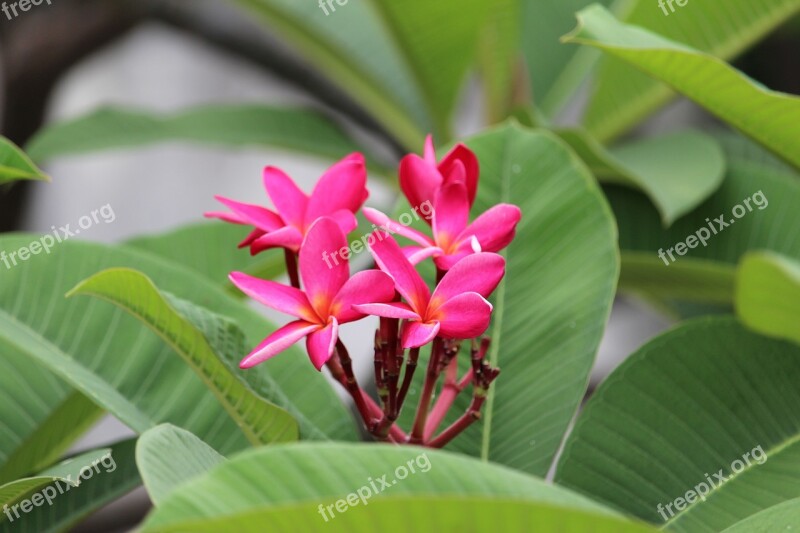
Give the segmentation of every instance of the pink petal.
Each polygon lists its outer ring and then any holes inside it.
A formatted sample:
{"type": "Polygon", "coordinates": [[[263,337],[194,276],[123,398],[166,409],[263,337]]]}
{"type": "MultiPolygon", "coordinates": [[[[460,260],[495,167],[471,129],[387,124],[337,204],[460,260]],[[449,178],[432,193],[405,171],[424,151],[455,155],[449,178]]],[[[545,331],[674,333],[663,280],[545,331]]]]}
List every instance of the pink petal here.
{"type": "Polygon", "coordinates": [[[359,225],[356,216],[350,210],[341,209],[329,215],[337,224],[345,235],[349,234],[351,232],[359,225]]]}
{"type": "Polygon", "coordinates": [[[258,229],[254,229],[240,244],[239,242],[238,248],[244,248],[250,246],[257,240],[265,235],[265,232],[258,229]]]}
{"type": "Polygon", "coordinates": [[[366,187],[367,174],[363,154],[352,154],[331,167],[320,179],[310,197],[305,215],[305,225],[310,226],[317,218],[329,215],[340,210],[345,210],[355,213],[360,209],[368,195],[366,187]]]}
{"type": "Polygon", "coordinates": [[[425,161],[434,166],[437,166],[437,161],[435,147],[434,143],[433,136],[429,134],[426,137],[424,148],[424,157],[425,161]]]}
{"type": "Polygon", "coordinates": [[[321,217],[309,229],[300,249],[299,260],[300,275],[307,295],[312,306],[323,320],[327,320],[333,300],[350,276],[349,272],[349,249],[345,235],[333,219],[326,217],[321,217]]]}
{"type": "Polygon", "coordinates": [[[403,348],[415,348],[420,347],[430,342],[436,337],[440,330],[440,325],[437,320],[431,323],[413,322],[405,322],[401,332],[401,344],[403,348]]]}
{"type": "Polygon", "coordinates": [[[399,167],[400,185],[403,192],[411,205],[412,209],[415,207],[420,208],[426,201],[433,203],[435,195],[443,183],[443,178],[434,163],[430,163],[414,154],[410,154],[402,159],[399,167]]]}
{"type": "Polygon", "coordinates": [[[312,363],[319,372],[325,364],[332,356],[338,339],[338,323],[336,319],[332,318],[329,324],[324,328],[310,334],[307,339],[306,345],[309,356],[312,363]]]}
{"type": "Polygon", "coordinates": [[[427,247],[419,247],[411,246],[402,248],[403,253],[412,265],[416,265],[430,257],[442,255],[445,252],[440,248],[431,246],[427,247]]]}
{"type": "Polygon", "coordinates": [[[392,220],[386,215],[375,209],[366,207],[362,210],[366,219],[377,226],[379,230],[394,234],[398,234],[415,242],[425,247],[435,246],[433,240],[420,232],[414,229],[399,223],[392,220]]]}
{"type": "Polygon", "coordinates": [[[232,283],[248,296],[268,307],[276,310],[310,322],[319,322],[319,318],[311,307],[307,297],[303,292],[295,288],[272,281],[259,279],[240,272],[233,272],[228,276],[232,283]]]}
{"type": "Polygon", "coordinates": [[[456,238],[468,225],[470,208],[467,198],[467,190],[463,183],[456,182],[444,186],[439,192],[436,197],[433,221],[433,228],[436,244],[445,251],[449,251],[457,242],[456,238]]]}
{"type": "Polygon", "coordinates": [[[444,303],[431,318],[437,320],[441,323],[440,336],[458,339],[471,339],[481,336],[488,328],[491,320],[492,308],[491,304],[479,294],[472,292],[468,292],[457,296],[444,303]]]}
{"type": "Polygon", "coordinates": [[[434,257],[434,262],[437,268],[446,272],[453,268],[457,264],[465,258],[475,253],[471,249],[459,247],[459,249],[452,253],[448,254],[442,254],[434,257]]]}
{"type": "Polygon", "coordinates": [[[279,214],[285,223],[302,230],[308,201],[308,197],[285,172],[275,167],[265,167],[263,177],[264,185],[270,198],[279,214]]]}
{"type": "Polygon", "coordinates": [[[353,308],[363,315],[377,316],[381,317],[421,321],[420,315],[416,313],[406,304],[399,302],[392,302],[390,303],[362,304],[354,305],[353,308]]]}
{"type": "Polygon", "coordinates": [[[255,240],[251,245],[251,254],[255,255],[265,250],[278,247],[286,248],[293,251],[299,250],[303,237],[299,230],[292,226],[287,226],[276,231],[270,232],[255,240]]]}
{"type": "Polygon", "coordinates": [[[430,290],[415,269],[404,255],[398,244],[388,234],[381,232],[376,232],[377,237],[371,245],[372,254],[380,268],[394,279],[396,289],[407,301],[415,312],[420,315],[424,314],[430,299],[430,290]]]}
{"type": "Polygon", "coordinates": [[[208,212],[204,213],[204,218],[218,219],[230,223],[241,225],[247,225],[248,223],[239,216],[233,213],[223,212],[208,212]]]}
{"type": "Polygon", "coordinates": [[[321,328],[321,326],[300,320],[289,323],[279,329],[269,336],[245,358],[240,362],[240,368],[245,369],[251,368],[267,360],[284,351],[306,336],[321,328]]]}
{"type": "Polygon", "coordinates": [[[493,207],[481,215],[460,234],[458,240],[464,240],[470,237],[476,237],[483,251],[492,252],[499,252],[512,242],[516,233],[516,226],[520,222],[522,214],[520,208],[514,205],[506,204],[500,204],[493,207]]]}
{"type": "Polygon", "coordinates": [[[257,205],[242,203],[219,196],[215,196],[216,199],[228,207],[240,221],[254,226],[263,231],[271,231],[276,230],[284,226],[283,220],[276,214],[265,208],[257,205]]]}
{"type": "Polygon", "coordinates": [[[380,304],[393,301],[396,293],[393,279],[385,273],[378,270],[368,270],[356,274],[347,281],[334,299],[330,312],[342,325],[362,318],[366,315],[355,310],[353,306],[361,304],[380,304]]]}
{"type": "Polygon", "coordinates": [[[451,183],[454,177],[452,174],[455,162],[460,162],[464,168],[464,182],[467,188],[469,205],[474,203],[477,192],[480,170],[479,162],[476,155],[469,148],[462,144],[458,144],[447,154],[438,167],[441,174],[444,178],[444,183],[451,183]]]}
{"type": "Polygon", "coordinates": [[[505,274],[505,261],[502,256],[492,253],[480,253],[467,256],[453,266],[445,275],[434,291],[430,304],[431,311],[460,294],[467,292],[474,292],[486,298],[493,292],[505,274]]]}

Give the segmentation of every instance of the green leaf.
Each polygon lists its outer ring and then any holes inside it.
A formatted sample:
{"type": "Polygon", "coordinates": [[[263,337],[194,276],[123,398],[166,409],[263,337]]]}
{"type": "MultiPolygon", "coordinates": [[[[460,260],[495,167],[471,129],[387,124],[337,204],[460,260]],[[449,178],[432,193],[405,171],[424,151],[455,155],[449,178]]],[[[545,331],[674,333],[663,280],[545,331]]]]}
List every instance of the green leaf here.
{"type": "Polygon", "coordinates": [[[259,445],[297,440],[298,436],[297,423],[288,412],[256,395],[234,363],[246,351],[243,333],[235,324],[204,309],[160,291],[147,276],[132,269],[111,269],[97,274],[77,285],[67,296],[91,295],[108,301],[135,316],[155,332],[178,353],[214,394],[253,445],[259,445]]]}
{"type": "Polygon", "coordinates": [[[575,150],[601,182],[618,184],[634,188],[645,192],[660,212],[663,224],[668,227],[677,219],[694,209],[720,187],[725,173],[725,158],[721,148],[713,138],[699,132],[690,131],[639,140],[607,150],[587,132],[581,129],[568,129],[555,132],[575,150]]]}
{"type": "MultiPolygon", "coordinates": [[[[384,500],[400,522],[394,521],[394,529],[407,522],[398,513],[409,513],[418,520],[422,509],[428,510],[443,497],[448,516],[453,513],[453,498],[481,497],[485,501],[551,506],[558,508],[565,514],[572,510],[592,513],[598,517],[614,518],[613,514],[591,501],[538,479],[495,465],[448,453],[420,448],[379,445],[351,445],[328,443],[321,445],[299,445],[262,448],[238,456],[172,493],[147,519],[143,532],[186,530],[186,525],[210,521],[234,520],[237,525],[252,531],[255,523],[263,527],[262,514],[273,517],[288,509],[290,516],[297,517],[300,507],[313,510],[301,523],[317,525],[302,530],[315,530],[324,526],[325,520],[319,509],[360,490],[365,497],[365,504],[327,519],[338,531],[346,516],[353,515],[352,524],[362,530],[374,514],[369,511],[373,504],[384,500]],[[374,493],[374,500],[367,493],[367,489],[374,493]]],[[[469,506],[461,505],[462,513],[482,509],[498,520],[499,516],[484,505],[469,506]]],[[[435,512],[426,518],[433,519],[435,512]]]]}
{"type": "Polygon", "coordinates": [[[273,146],[334,159],[356,151],[366,151],[337,126],[325,117],[311,110],[278,108],[259,105],[217,105],[192,108],[172,116],[161,116],[147,111],[110,108],[101,109],[82,117],[50,126],[37,134],[28,145],[28,150],[34,160],[41,161],[57,157],[142,146],[168,141],[194,142],[240,148],[251,146],[273,146]]]}
{"type": "Polygon", "coordinates": [[[23,151],[7,138],[0,136],[0,185],[20,180],[37,180],[50,181],[50,178],[39,169],[23,151]]]}
{"type": "MultiPolygon", "coordinates": [[[[594,46],[628,62],[650,75],[667,83],[683,94],[797,167],[800,167],[800,138],[794,129],[800,118],[800,98],[766,89],[719,59],[682,44],[664,38],[641,28],[620,23],[606,10],[600,6],[593,6],[579,13],[579,27],[567,37],[567,41],[594,46]]],[[[790,3],[800,6],[800,1],[796,0],[790,3]]],[[[748,3],[748,12],[752,11],[752,5],[748,3]]]]}
{"type": "Polygon", "coordinates": [[[691,213],[678,220],[668,229],[664,229],[658,213],[642,195],[622,187],[606,187],[606,194],[614,210],[619,227],[622,258],[621,289],[636,292],[649,292],[660,279],[662,284],[656,299],[672,307],[676,300],[703,300],[730,305],[733,301],[733,273],[740,259],[750,250],[769,250],[800,260],[800,249],[797,245],[800,234],[800,181],[795,173],[771,162],[748,141],[734,137],[718,137],[726,154],[728,169],[724,182],[715,194],[691,213]],[[701,242],[681,256],[674,250],[678,243],[687,241],[689,236],[705,235],[704,228],[710,235],[704,247],[701,242]],[[705,290],[698,290],[714,276],[721,276],[705,290]],[[746,214],[737,219],[732,212],[745,208],[746,214]],[[728,226],[720,229],[717,220],[721,215],[728,226]],[[671,261],[667,253],[671,247],[676,261],[671,261]],[[745,200],[750,201],[751,211],[745,205],[745,200]],[[668,264],[659,255],[660,249],[668,264]]]}
{"type": "Polygon", "coordinates": [[[178,487],[203,474],[225,461],[225,458],[193,434],[168,424],[156,427],[144,433],[137,442],[136,460],[149,496],[155,505],[159,505],[166,496],[178,487]]]}
{"type": "Polygon", "coordinates": [[[4,437],[0,457],[0,482],[9,481],[41,469],[57,460],[79,437],[99,420],[105,411],[84,395],[76,391],[70,393],[68,387],[39,367],[25,362],[24,367],[17,366],[21,361],[17,358],[2,358],[0,362],[0,382],[5,382],[0,389],[10,396],[5,403],[13,408],[10,413],[3,412],[4,437]],[[49,414],[41,405],[49,405],[51,401],[54,408],[49,414]],[[18,406],[26,406],[27,410],[17,409],[18,406]],[[55,387],[45,392],[52,383],[55,387]]]}
{"type": "Polygon", "coordinates": [[[719,531],[759,511],[800,495],[800,389],[796,386],[800,371],[800,347],[786,342],[769,339],[747,331],[730,316],[693,320],[651,341],[635,353],[606,380],[588,402],[566,444],[556,475],[557,483],[580,492],[610,506],[654,523],[665,524],[674,531],[719,531]],[[704,493],[704,499],[689,495],[690,504],[666,507],[692,490],[704,493]]]}
{"type": "Polygon", "coordinates": [[[724,530],[724,533],[772,533],[778,531],[791,531],[800,521],[800,497],[774,506],[755,514],[731,527],[724,530]]]}
{"type": "Polygon", "coordinates": [[[227,279],[230,272],[239,271],[264,279],[274,279],[285,272],[284,257],[280,254],[265,253],[252,258],[248,250],[235,250],[233,246],[245,238],[248,230],[240,226],[218,222],[189,225],[168,233],[136,238],[127,242],[127,245],[149,252],[193,270],[203,275],[209,280],[226,288],[230,294],[240,298],[244,295],[227,279]]]}
{"type": "MultiPolygon", "coordinates": [[[[538,475],[545,476],[586,389],[588,378],[614,295],[618,270],[616,235],[613,219],[593,176],[559,139],[547,132],[526,130],[511,124],[466,141],[480,158],[483,176],[474,211],[475,215],[500,202],[519,204],[523,214],[514,243],[507,249],[507,275],[493,297],[495,306],[493,324],[487,335],[493,339],[489,359],[502,370],[483,409],[483,418],[450,444],[448,448],[538,475]]],[[[418,399],[424,372],[417,372],[418,380],[410,392],[399,423],[408,428],[418,399]]],[[[472,390],[467,387],[451,412],[455,415],[465,412],[472,390]]]]}
{"type": "Polygon", "coordinates": [[[456,104],[466,74],[476,57],[476,41],[491,7],[489,0],[444,0],[433,2],[410,0],[401,4],[376,0],[350,2],[346,4],[328,3],[326,10],[291,0],[239,0],[240,4],[260,15],[266,24],[275,29],[302,55],[368,111],[407,148],[414,149],[421,147],[425,132],[435,132],[443,141],[449,138],[449,119],[456,104]]]}
{"type": "Polygon", "coordinates": [[[762,334],[788,339],[800,343],[800,262],[772,253],[750,253],[742,261],[737,272],[736,293],[736,311],[743,323],[762,334]]]}
{"type": "MultiPolygon", "coordinates": [[[[640,54],[645,62],[675,70],[670,73],[686,72],[705,94],[712,96],[715,89],[730,90],[729,84],[730,72],[721,62],[712,58],[731,59],[749,48],[800,11],[800,0],[727,0],[723,2],[715,0],[693,0],[683,7],[675,6],[677,12],[667,15],[653,2],[629,2],[630,8],[622,19],[629,24],[640,26],[663,37],[708,54],[690,58],[684,57],[685,46],[678,45],[680,55],[672,51],[673,43],[662,50],[663,38],[652,42],[652,33],[640,41],[638,35],[632,35],[637,41],[623,42],[630,30],[613,26],[614,37],[607,44],[619,43],[626,47],[625,54],[640,54]],[[627,45],[648,46],[651,42],[659,48],[633,52],[627,45]],[[666,63],[671,58],[675,59],[674,66],[666,63]],[[724,79],[718,76],[726,71],[724,79]],[[696,61],[697,67],[689,66],[696,61]]],[[[675,93],[662,83],[651,78],[647,74],[653,75],[649,68],[643,73],[620,59],[609,57],[604,59],[597,75],[594,91],[584,120],[590,130],[604,141],[622,134],[673,98],[675,93]]],[[[750,104],[766,116],[760,106],[743,95],[734,97],[731,90],[731,96],[739,102],[730,111],[750,104]]],[[[683,92],[682,87],[658,73],[655,77],[683,92]]],[[[736,85],[747,85],[743,80],[735,80],[736,85]]],[[[747,120],[753,118],[753,111],[748,111],[747,120]]]]}
{"type": "Polygon", "coordinates": [[[90,479],[82,481],[79,486],[61,494],[54,500],[52,505],[39,507],[12,523],[0,521],[0,533],[18,533],[23,530],[39,533],[54,533],[68,531],[86,516],[112,502],[135,488],[140,482],[134,459],[135,440],[130,439],[111,446],[111,456],[113,460],[112,472],[101,464],[99,474],[95,472],[90,479]]]}
{"type": "MultiPolygon", "coordinates": [[[[4,356],[20,368],[37,366],[30,361],[33,356],[75,386],[79,377],[83,385],[79,388],[95,401],[104,394],[104,403],[113,400],[119,409],[130,413],[128,423],[141,432],[165,421],[188,429],[224,454],[247,446],[246,438],[206,386],[161,339],[123,311],[110,309],[107,303],[85,299],[65,299],[64,294],[78,282],[102,270],[114,267],[133,268],[141,271],[174,295],[233,319],[246,335],[246,346],[255,346],[275,328],[243,302],[235,300],[198,274],[169,262],[131,248],[106,246],[69,241],[61,244],[48,256],[38,256],[3,273],[3,282],[0,286],[0,312],[11,321],[3,321],[4,329],[22,342],[8,344],[8,335],[0,335],[4,356]]],[[[352,417],[333,389],[298,350],[291,351],[250,371],[250,384],[259,395],[287,410],[299,421],[304,438],[355,439],[356,435],[352,417]]],[[[37,413],[36,422],[43,421],[58,408],[68,393],[63,389],[57,397],[45,396],[24,410],[37,413]]],[[[16,250],[31,243],[35,236],[15,235],[0,237],[0,250],[16,250]]],[[[42,390],[60,383],[52,374],[40,371],[40,375],[32,375],[39,383],[37,389],[42,390]]],[[[0,402],[0,413],[4,416],[21,408],[15,403],[0,402]]]]}
{"type": "MultiPolygon", "coordinates": [[[[574,27],[575,13],[591,4],[592,0],[539,0],[522,2],[522,45],[534,101],[550,117],[554,117],[575,94],[581,84],[590,73],[591,68],[599,57],[597,52],[564,45],[559,38],[574,27]]],[[[612,0],[600,0],[603,5],[612,4],[612,0]]]]}
{"type": "Polygon", "coordinates": [[[496,0],[492,6],[480,36],[478,58],[482,84],[484,88],[489,123],[495,123],[503,120],[510,116],[515,101],[523,96],[518,94],[520,81],[518,56],[521,30],[520,20],[522,7],[519,0],[496,0]]]}

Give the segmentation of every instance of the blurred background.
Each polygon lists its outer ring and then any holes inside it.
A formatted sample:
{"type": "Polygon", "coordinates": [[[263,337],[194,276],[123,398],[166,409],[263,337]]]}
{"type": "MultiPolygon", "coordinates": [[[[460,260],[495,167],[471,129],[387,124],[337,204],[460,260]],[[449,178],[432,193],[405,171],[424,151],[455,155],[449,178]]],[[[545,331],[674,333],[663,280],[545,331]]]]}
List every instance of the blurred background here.
{"type": "MultiPolygon", "coordinates": [[[[309,106],[338,117],[364,143],[389,137],[356,103],[321,76],[266,28],[230,3],[217,0],[170,1],[116,0],[54,0],[51,6],[44,4],[10,21],[0,17],[0,122],[3,134],[22,147],[43,125],[80,116],[107,104],[169,113],[204,103],[258,103],[309,106]]],[[[170,142],[153,147],[109,152],[72,159],[63,159],[44,167],[53,178],[52,183],[20,183],[0,189],[0,231],[49,232],[51,227],[70,223],[109,203],[117,217],[112,224],[98,224],[82,234],[83,239],[113,243],[140,235],[160,232],[202,220],[202,212],[215,209],[214,194],[256,202],[265,198],[259,174],[266,163],[284,168],[308,190],[327,165],[319,160],[276,149],[227,149],[170,142]]],[[[618,299],[591,380],[595,385],[641,343],[670,325],[670,321],[634,299],[618,299]]],[[[791,27],[777,32],[738,60],[736,65],[771,88],[797,94],[800,90],[800,71],[797,67],[797,33],[791,27]]],[[[110,507],[81,527],[80,531],[125,531],[139,520],[149,505],[142,489],[110,507]]],[[[655,132],[675,124],[708,123],[711,119],[686,101],[677,101],[642,126],[655,132]]],[[[482,128],[484,112],[478,83],[469,83],[461,98],[457,138],[482,128]]],[[[108,417],[77,445],[82,449],[112,442],[130,433],[123,425],[108,417]]],[[[368,361],[372,323],[348,332],[354,355],[362,355],[362,367],[368,361]]],[[[380,182],[373,182],[371,204],[386,207],[392,195],[380,182]]],[[[560,123],[569,123],[579,114],[582,103],[580,97],[559,116],[560,123]]]]}

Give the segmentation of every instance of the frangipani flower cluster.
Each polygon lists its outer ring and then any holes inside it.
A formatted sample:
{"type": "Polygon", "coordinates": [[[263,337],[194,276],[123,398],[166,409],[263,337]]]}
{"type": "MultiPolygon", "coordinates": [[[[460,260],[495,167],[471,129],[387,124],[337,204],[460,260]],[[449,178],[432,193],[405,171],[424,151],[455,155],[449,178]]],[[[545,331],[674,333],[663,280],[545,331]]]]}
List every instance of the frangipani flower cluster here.
{"type": "Polygon", "coordinates": [[[244,293],[268,307],[289,315],[294,319],[271,334],[241,362],[241,369],[253,368],[304,339],[311,362],[318,371],[326,366],[353,398],[369,433],[382,440],[442,447],[478,418],[487,390],[499,373],[485,359],[490,340],[482,337],[490,326],[493,308],[488,300],[505,275],[505,259],[497,253],[512,242],[521,214],[518,207],[506,204],[496,205],[470,222],[470,212],[477,194],[480,170],[477,156],[461,143],[438,162],[431,137],[427,139],[423,157],[412,154],[403,158],[399,169],[401,189],[413,208],[433,205],[433,214],[424,220],[431,226],[432,236],[394,221],[376,209],[363,208],[364,216],[379,228],[364,238],[374,259],[375,269],[352,273],[347,256],[332,263],[327,259],[347,247],[349,233],[357,227],[356,215],[368,198],[365,160],[361,154],[351,154],[331,167],[308,196],[282,171],[271,166],[264,169],[264,185],[275,209],[217,197],[230,211],[210,213],[206,216],[254,228],[239,247],[249,247],[253,255],[275,248],[283,248],[291,285],[260,279],[236,271],[229,279],[244,293]],[[375,336],[374,366],[380,404],[362,390],[353,372],[350,356],[338,333],[341,326],[371,316],[380,317],[380,326],[375,336]],[[421,348],[429,346],[431,352],[413,427],[408,434],[395,424],[411,386],[421,348]],[[472,384],[473,400],[466,413],[435,437],[436,431],[460,392],[472,384]],[[416,269],[429,258],[436,264],[437,280],[433,291],[416,269]],[[470,345],[471,369],[459,379],[457,358],[464,342],[470,345]],[[445,376],[441,395],[431,407],[440,376],[445,376]],[[401,247],[394,235],[412,240],[413,245],[401,247]]]}

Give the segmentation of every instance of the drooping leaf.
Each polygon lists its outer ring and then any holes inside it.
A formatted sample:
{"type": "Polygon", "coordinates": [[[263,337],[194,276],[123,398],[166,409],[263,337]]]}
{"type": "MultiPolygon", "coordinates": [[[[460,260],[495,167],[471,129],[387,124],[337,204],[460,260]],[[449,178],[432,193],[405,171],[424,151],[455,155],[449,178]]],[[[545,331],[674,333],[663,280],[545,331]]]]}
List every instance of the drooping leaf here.
{"type": "Polygon", "coordinates": [[[557,483],[583,493],[614,508],[675,531],[719,531],[773,505],[800,496],[800,389],[795,385],[800,377],[800,348],[788,342],[773,340],[748,331],[730,316],[693,320],[651,341],[633,355],[614,372],[589,400],[566,444],[556,475],[557,483]]]}
{"type": "Polygon", "coordinates": [[[606,187],[606,194],[614,210],[619,227],[622,259],[621,289],[638,293],[649,292],[664,304],[673,306],[677,300],[723,304],[729,311],[733,302],[733,281],[735,265],[750,250],[769,250],[800,260],[800,178],[785,167],[773,163],[749,142],[735,137],[723,136],[718,138],[725,151],[728,169],[724,182],[715,194],[691,213],[678,220],[668,229],[663,229],[658,213],[641,194],[619,187],[606,187]],[[690,236],[695,248],[680,249],[686,254],[678,255],[677,243],[686,243],[690,236]],[[700,287],[709,281],[713,282],[704,290],[700,287]],[[734,216],[734,208],[741,217],[734,216]],[[661,279],[661,288],[655,287],[661,279]]]}
{"type": "MultiPolygon", "coordinates": [[[[514,125],[502,127],[466,141],[481,160],[482,178],[474,213],[479,214],[493,205],[504,202],[520,205],[523,214],[514,243],[507,249],[507,276],[494,295],[493,325],[486,334],[492,338],[491,362],[502,371],[493,385],[481,419],[447,447],[541,476],[546,475],[566,430],[585,391],[594,356],[608,316],[615,289],[618,270],[615,225],[596,182],[583,165],[560,140],[548,132],[527,130],[514,125]]],[[[425,372],[418,371],[400,419],[401,427],[410,427],[425,372]]],[[[452,417],[464,412],[472,395],[468,386],[452,410],[452,417]]],[[[427,349],[422,351],[421,368],[425,369],[427,349]]]]}
{"type": "MultiPolygon", "coordinates": [[[[579,13],[579,27],[566,38],[570,42],[595,46],[616,57],[625,60],[648,74],[666,83],[795,166],[800,168],[800,138],[793,129],[800,120],[800,97],[768,90],[718,58],[637,27],[619,22],[606,10],[600,6],[593,6],[579,13]]],[[[800,0],[781,0],[781,4],[792,4],[800,9],[800,0]]],[[[730,6],[717,3],[720,9],[730,9],[730,6]]],[[[751,11],[753,7],[749,2],[746,10],[751,11]]],[[[620,82],[629,83],[627,79],[621,78],[620,82]]]]}
{"type": "MultiPolygon", "coordinates": [[[[629,8],[620,16],[626,23],[639,26],[663,37],[724,60],[732,59],[749,48],[800,11],[800,0],[727,0],[723,2],[716,0],[693,0],[683,7],[673,4],[676,12],[666,14],[653,2],[642,1],[628,2],[629,8]]],[[[623,133],[673,98],[675,94],[670,88],[618,58],[603,58],[595,83],[595,91],[590,101],[585,119],[586,126],[602,140],[606,141],[623,133]]],[[[719,78],[720,62],[709,59],[715,65],[707,69],[705,64],[691,76],[704,87],[703,92],[711,96],[719,87],[734,92],[734,87],[727,87],[728,81],[719,78]]],[[[670,56],[680,60],[674,63],[675,70],[688,68],[688,59],[660,50],[645,51],[652,59],[653,65],[664,60],[662,66],[667,67],[666,60],[670,56]]],[[[748,102],[745,96],[736,96],[741,99],[733,109],[749,104],[759,109],[755,102],[748,102]]],[[[645,43],[638,41],[626,43],[638,47],[645,43]]],[[[660,76],[655,76],[671,85],[671,80],[660,76]]],[[[622,33],[617,33],[617,38],[624,38],[622,33]]],[[[766,114],[762,109],[757,112],[766,114]]]]}
{"type": "MultiPolygon", "coordinates": [[[[88,380],[82,388],[92,400],[98,401],[100,393],[112,397],[129,415],[129,422],[143,431],[159,423],[168,422],[189,429],[223,453],[246,447],[246,439],[200,379],[154,334],[121,310],[110,310],[107,303],[80,299],[64,300],[64,294],[82,279],[110,267],[125,267],[139,269],[174,295],[234,319],[247,335],[247,346],[255,346],[275,328],[243,303],[231,298],[200,275],[153,256],[130,248],[101,246],[70,241],[61,244],[51,255],[36,257],[4,273],[4,283],[0,285],[0,309],[5,317],[14,317],[3,324],[16,335],[24,335],[23,342],[9,344],[8,337],[2,336],[4,359],[15,361],[18,368],[33,366],[29,350],[38,350],[36,361],[46,362],[74,387],[77,374],[88,380]]],[[[283,356],[252,370],[251,385],[267,399],[290,411],[300,422],[306,438],[354,439],[356,435],[352,417],[328,383],[298,352],[291,350],[283,356]]],[[[35,402],[36,424],[42,423],[61,405],[68,394],[68,389],[63,389],[54,397],[42,393],[35,402]]],[[[30,243],[33,236],[15,235],[0,238],[0,249],[15,250],[30,243]]],[[[41,391],[60,383],[48,372],[40,371],[40,375],[31,375],[27,381],[41,391]]],[[[15,403],[0,402],[0,410],[4,420],[19,409],[15,403]]],[[[19,426],[29,433],[38,426],[29,423],[19,426]]]]}
{"type": "Polygon", "coordinates": [[[143,146],[166,141],[192,142],[238,148],[272,146],[312,154],[331,159],[338,159],[349,153],[365,150],[329,119],[312,110],[270,107],[259,105],[215,105],[189,109],[171,116],[163,116],[143,110],[104,108],[82,117],[49,126],[36,135],[28,145],[28,150],[34,160],[43,161],[58,157],[143,146]]]}
{"type": "Polygon", "coordinates": [[[554,511],[547,512],[543,523],[575,523],[585,525],[591,514],[605,527],[613,525],[644,531],[615,517],[593,502],[539,480],[505,468],[461,456],[418,448],[371,445],[347,445],[331,443],[317,446],[307,445],[269,447],[241,454],[173,492],[147,519],[143,531],[175,531],[186,528],[207,531],[227,520],[236,525],[236,530],[253,531],[258,523],[263,528],[265,518],[277,518],[277,531],[288,530],[289,522],[279,517],[283,513],[299,521],[293,523],[294,530],[312,530],[328,527],[344,530],[345,516],[353,516],[345,523],[359,531],[374,530],[372,505],[386,501],[381,509],[391,513],[393,529],[399,530],[407,523],[409,530],[428,530],[426,525],[433,521],[449,531],[454,511],[454,498],[470,502],[479,497],[492,505],[461,506],[461,512],[482,522],[481,514],[487,513],[499,519],[492,506],[497,502],[513,510],[510,523],[518,523],[521,514],[529,515],[540,506],[557,508],[563,516],[559,519],[554,511]],[[347,497],[353,493],[351,500],[359,503],[345,513],[337,512],[335,506],[338,499],[347,497]],[[330,504],[334,505],[335,517],[323,517],[321,510],[330,504]],[[444,515],[437,519],[436,504],[443,498],[444,515]],[[305,518],[300,517],[300,510],[311,510],[305,518]],[[359,502],[358,491],[364,495],[364,503],[359,502]],[[515,508],[512,502],[529,505],[515,508]],[[581,516],[568,516],[575,510],[581,516]]]}
{"type": "Polygon", "coordinates": [[[224,462],[225,458],[190,432],[165,423],[147,431],[139,438],[136,451],[136,461],[145,486],[152,501],[157,505],[171,492],[178,487],[203,474],[212,468],[224,462]]]}
{"type": "Polygon", "coordinates": [[[708,135],[692,131],[677,133],[636,141],[607,150],[583,129],[557,130],[558,135],[568,142],[590,168],[595,176],[603,183],[615,183],[643,191],[657,207],[665,226],[671,225],[674,221],[692,210],[705,200],[721,185],[726,169],[724,154],[715,140],[708,135]]]}
{"type": "Polygon", "coordinates": [[[233,323],[204,309],[160,291],[146,275],[132,269],[111,269],[99,273],[81,282],[67,296],[90,295],[110,302],[136,317],[155,332],[182,357],[185,362],[203,381],[245,434],[251,443],[256,446],[278,442],[289,442],[298,439],[298,425],[289,413],[256,394],[235,364],[246,350],[243,332],[233,323]]]}
{"type": "MultiPolygon", "coordinates": [[[[58,495],[51,505],[41,506],[26,514],[19,520],[12,523],[0,521],[0,533],[18,533],[23,530],[39,533],[60,533],[69,530],[88,515],[121,497],[141,483],[134,459],[135,440],[131,439],[112,445],[111,450],[112,465],[107,468],[104,464],[99,465],[100,473],[95,472],[90,479],[81,481],[79,486],[58,495]]],[[[111,461],[107,460],[106,464],[110,465],[111,461]]]]}
{"type": "Polygon", "coordinates": [[[51,179],[47,175],[43,173],[25,153],[11,141],[4,137],[0,136],[0,185],[20,180],[41,180],[48,181],[51,179]]]}
{"type": "Polygon", "coordinates": [[[735,304],[738,316],[746,325],[763,334],[792,340],[800,344],[800,262],[772,253],[750,253],[742,261],[737,272],[735,304]]]}

